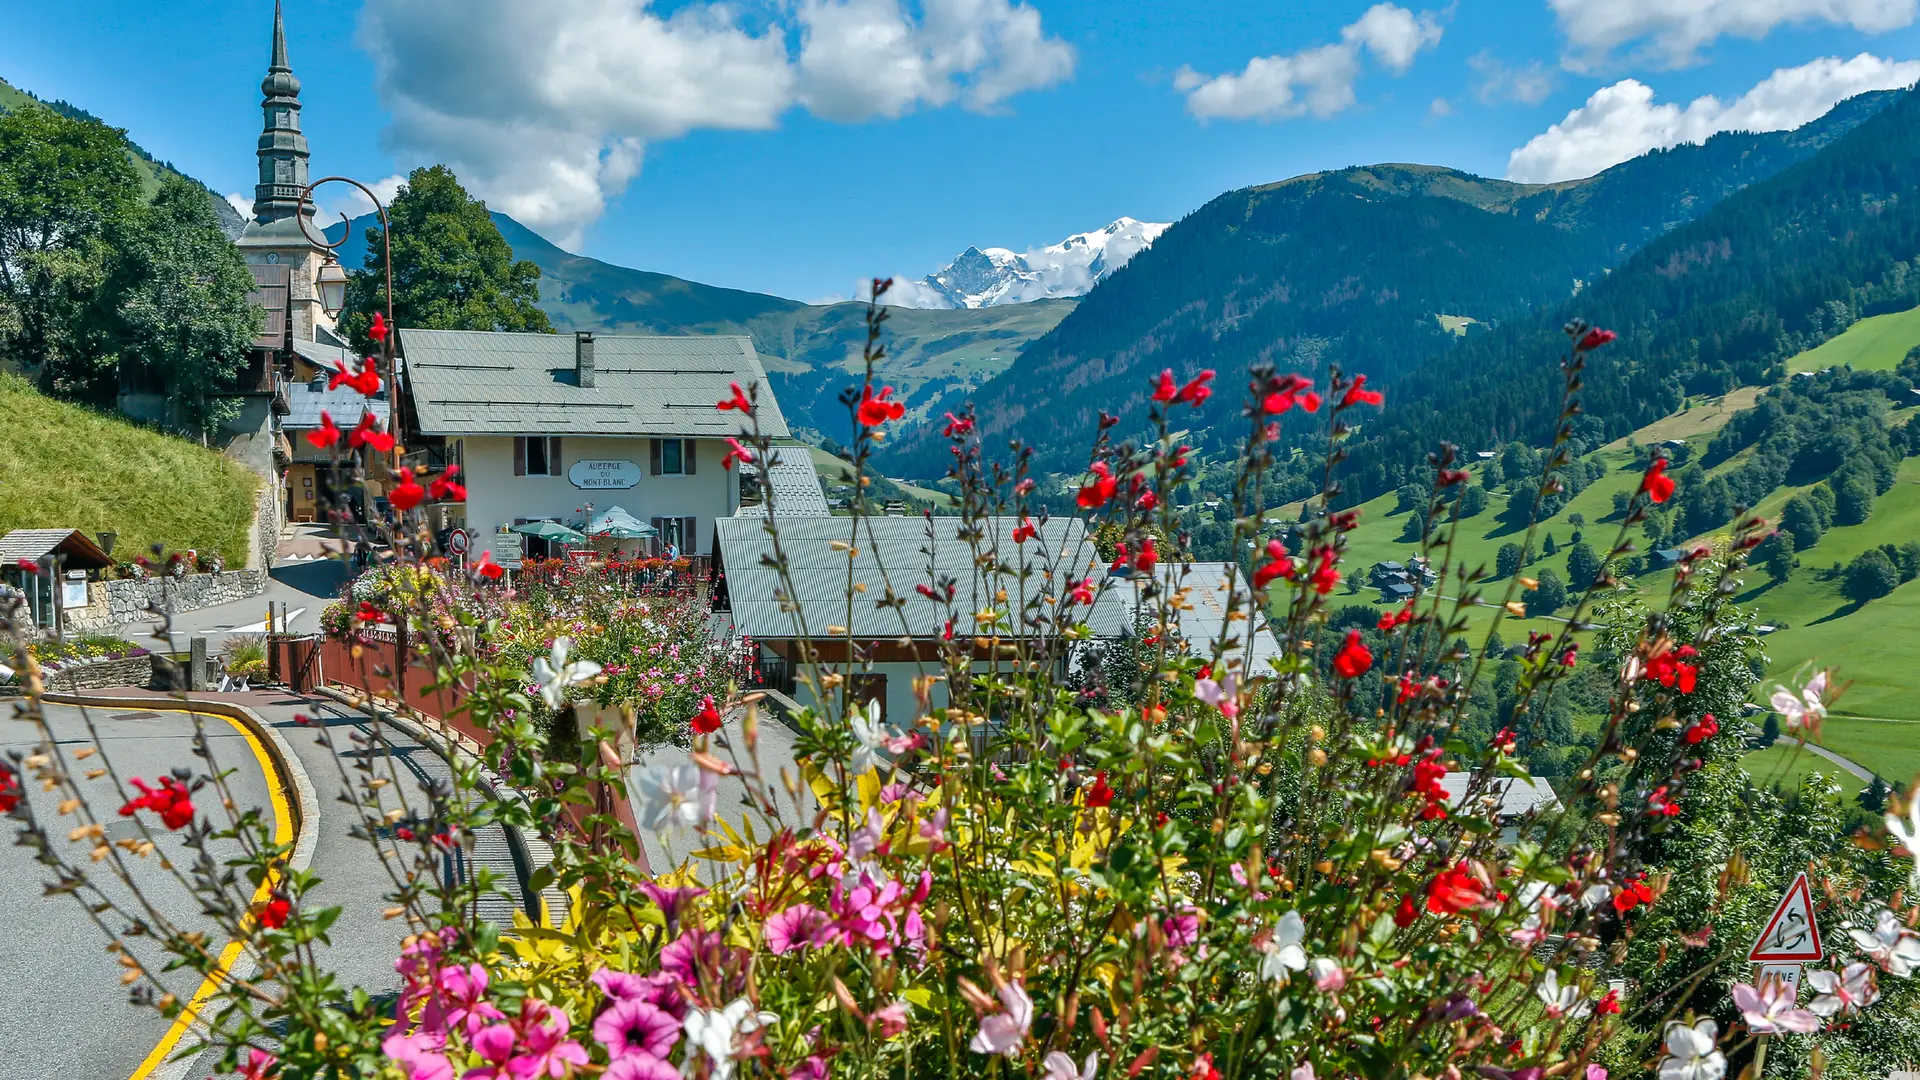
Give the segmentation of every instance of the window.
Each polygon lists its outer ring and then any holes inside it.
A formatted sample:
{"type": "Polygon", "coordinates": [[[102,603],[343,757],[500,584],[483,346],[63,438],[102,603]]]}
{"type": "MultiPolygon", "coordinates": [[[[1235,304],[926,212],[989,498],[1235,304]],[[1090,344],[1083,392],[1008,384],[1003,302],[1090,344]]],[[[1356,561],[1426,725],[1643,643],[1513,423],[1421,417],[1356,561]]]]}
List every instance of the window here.
{"type": "Polygon", "coordinates": [[[563,475],[561,445],[561,439],[557,437],[523,437],[514,439],[515,476],[554,476],[563,475]]]}
{"type": "Polygon", "coordinates": [[[652,475],[695,475],[697,471],[697,442],[691,439],[651,439],[650,444],[650,471],[652,475]]]}

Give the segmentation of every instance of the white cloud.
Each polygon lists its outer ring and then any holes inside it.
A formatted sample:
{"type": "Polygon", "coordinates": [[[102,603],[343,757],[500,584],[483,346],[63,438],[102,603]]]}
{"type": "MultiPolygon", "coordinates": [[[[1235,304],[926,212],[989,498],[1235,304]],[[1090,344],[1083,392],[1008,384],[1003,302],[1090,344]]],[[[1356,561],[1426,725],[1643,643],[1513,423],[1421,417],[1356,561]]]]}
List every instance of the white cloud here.
{"type": "Polygon", "coordinates": [[[253,198],[234,191],[225,195],[223,199],[244,219],[251,219],[253,215],[253,198]]]}
{"type": "Polygon", "coordinates": [[[1907,26],[1920,14],[1920,0],[1548,0],[1570,47],[1569,66],[1580,69],[1602,61],[1611,50],[1630,43],[1641,42],[1636,52],[1653,62],[1679,67],[1697,60],[1698,49],[1727,34],[1757,40],[1781,25],[1823,22],[1874,34],[1907,26]]]}
{"type": "Polygon", "coordinates": [[[1468,63],[1480,78],[1474,89],[1476,98],[1484,104],[1512,101],[1530,105],[1539,104],[1553,90],[1554,73],[1538,60],[1517,68],[1506,64],[1489,51],[1483,51],[1469,58],[1468,63]]]}
{"type": "Polygon", "coordinates": [[[1187,110],[1198,119],[1283,119],[1309,114],[1327,118],[1354,105],[1354,84],[1359,76],[1363,51],[1394,74],[1404,73],[1419,52],[1439,42],[1443,30],[1433,13],[1416,14],[1390,3],[1379,3],[1368,9],[1359,20],[1343,28],[1340,42],[1312,47],[1294,53],[1252,58],[1241,72],[1207,76],[1183,65],[1174,78],[1175,89],[1187,95],[1187,110]]]}
{"type": "Polygon", "coordinates": [[[919,105],[991,109],[1015,94],[1065,79],[1073,68],[1072,47],[1042,31],[1038,10],[1009,0],[923,0],[916,20],[894,0],[807,0],[775,9],[794,24],[747,25],[728,3],[695,0],[663,16],[643,0],[367,0],[358,39],[374,61],[378,89],[394,117],[385,141],[404,160],[447,163],[489,204],[571,245],[640,171],[647,145],[698,129],[770,130],[787,109],[799,104],[833,120],[900,116],[919,105]],[[790,33],[801,41],[797,60],[788,49],[790,33]]]}
{"type": "Polygon", "coordinates": [[[1453,105],[1444,97],[1436,97],[1429,103],[1429,116],[1435,118],[1443,117],[1452,115],[1454,111],[1453,105]]]}
{"type": "Polygon", "coordinates": [[[1840,100],[1866,91],[1906,86],[1920,79],[1920,61],[1893,61],[1864,53],[1847,60],[1827,56],[1797,67],[1778,70],[1729,105],[1710,95],[1699,97],[1684,107],[1674,103],[1655,103],[1653,89],[1631,78],[1597,90],[1585,104],[1510,155],[1507,178],[1527,182],[1547,182],[1588,176],[1647,151],[1706,139],[1716,132],[1733,130],[1770,131],[1796,127],[1820,116],[1840,100]]]}

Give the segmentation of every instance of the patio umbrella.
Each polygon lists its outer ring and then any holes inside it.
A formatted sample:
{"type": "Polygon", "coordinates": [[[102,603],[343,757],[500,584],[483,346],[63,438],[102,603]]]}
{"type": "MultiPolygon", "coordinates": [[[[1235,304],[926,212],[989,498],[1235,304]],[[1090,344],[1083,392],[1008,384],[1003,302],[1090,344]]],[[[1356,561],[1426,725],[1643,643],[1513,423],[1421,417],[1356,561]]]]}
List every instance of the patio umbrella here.
{"type": "Polygon", "coordinates": [[[513,526],[512,531],[533,537],[573,544],[585,543],[587,538],[580,533],[552,521],[543,520],[513,526]]]}
{"type": "Polygon", "coordinates": [[[657,530],[650,525],[642,522],[620,507],[614,506],[604,512],[587,525],[587,532],[594,536],[610,536],[617,539],[634,539],[657,536],[657,530]]]}

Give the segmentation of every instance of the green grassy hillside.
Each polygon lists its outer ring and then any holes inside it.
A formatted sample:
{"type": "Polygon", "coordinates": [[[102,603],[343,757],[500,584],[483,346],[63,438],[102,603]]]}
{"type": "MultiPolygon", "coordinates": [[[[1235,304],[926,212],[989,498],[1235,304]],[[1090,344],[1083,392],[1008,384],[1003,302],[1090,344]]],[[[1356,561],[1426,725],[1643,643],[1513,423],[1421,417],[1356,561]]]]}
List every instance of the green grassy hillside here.
{"type": "Polygon", "coordinates": [[[73,527],[92,535],[109,530],[118,533],[116,556],[129,559],[156,542],[174,550],[219,551],[229,566],[244,566],[258,478],[236,462],[196,444],[43,396],[16,375],[0,375],[0,489],[0,534],[17,528],[73,527]]]}
{"type": "Polygon", "coordinates": [[[1789,361],[1789,371],[1815,371],[1834,366],[1848,366],[1858,370],[1894,370],[1910,349],[1920,343],[1920,306],[1904,311],[1874,316],[1857,321],[1845,331],[1821,345],[1796,356],[1789,361]]]}

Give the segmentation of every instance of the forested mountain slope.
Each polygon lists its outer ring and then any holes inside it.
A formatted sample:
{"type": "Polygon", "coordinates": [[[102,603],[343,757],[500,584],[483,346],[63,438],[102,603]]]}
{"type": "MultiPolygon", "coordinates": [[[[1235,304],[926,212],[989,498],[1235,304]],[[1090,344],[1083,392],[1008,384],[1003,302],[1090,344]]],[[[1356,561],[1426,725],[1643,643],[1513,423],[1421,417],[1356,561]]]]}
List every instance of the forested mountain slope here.
{"type": "MultiPolygon", "coordinates": [[[[1526,186],[1430,166],[1382,165],[1317,174],[1222,195],[1174,226],[1149,249],[1083,299],[1079,308],[979,393],[984,433],[995,439],[1016,434],[1042,449],[1044,465],[1069,469],[1101,405],[1137,422],[1150,373],[1168,366],[1181,371],[1209,367],[1233,376],[1261,358],[1313,374],[1334,363],[1387,383],[1468,348],[1485,330],[1561,309],[1576,290],[1588,289],[1647,240],[1712,209],[1736,190],[1769,178],[1841,139],[1897,96],[1883,92],[1854,98],[1796,132],[1720,134],[1706,143],[1642,156],[1584,181],[1526,186]],[[1465,343],[1441,325],[1440,315],[1472,319],[1465,343]]],[[[943,459],[934,431],[922,431],[894,444],[888,467],[907,474],[937,473],[943,459]]],[[[1233,378],[1201,417],[1226,438],[1239,402],[1233,378]]]]}

